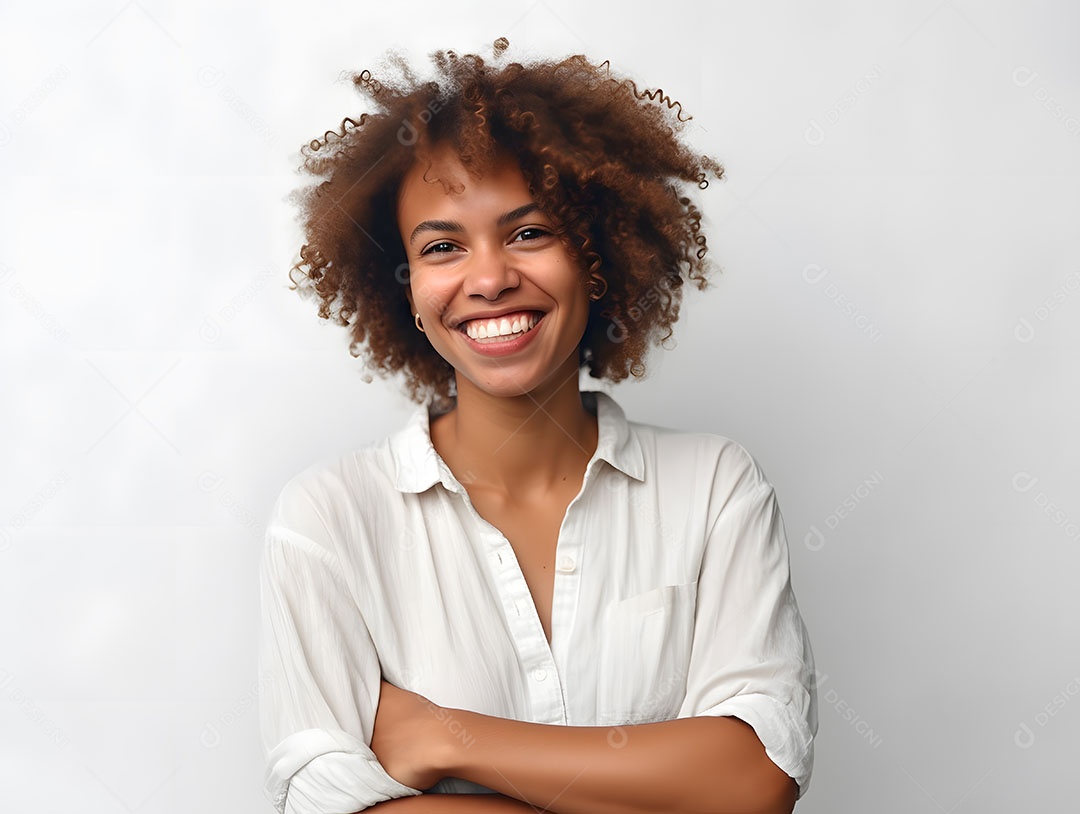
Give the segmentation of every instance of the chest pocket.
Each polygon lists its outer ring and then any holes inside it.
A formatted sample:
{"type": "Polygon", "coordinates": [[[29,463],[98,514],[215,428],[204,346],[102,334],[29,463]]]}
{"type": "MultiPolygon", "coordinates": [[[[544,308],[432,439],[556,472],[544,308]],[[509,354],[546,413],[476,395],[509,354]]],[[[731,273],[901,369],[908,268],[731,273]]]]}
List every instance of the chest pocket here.
{"type": "Polygon", "coordinates": [[[684,698],[693,633],[697,582],[660,587],[614,602],[607,607],[601,623],[601,639],[598,651],[597,725],[631,725],[674,719],[684,698]]]}

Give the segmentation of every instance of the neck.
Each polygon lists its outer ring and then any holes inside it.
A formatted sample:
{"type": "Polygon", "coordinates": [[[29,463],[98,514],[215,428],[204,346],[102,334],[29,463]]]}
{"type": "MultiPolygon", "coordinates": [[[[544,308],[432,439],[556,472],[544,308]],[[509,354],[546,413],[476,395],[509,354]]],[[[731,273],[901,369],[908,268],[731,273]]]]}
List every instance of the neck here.
{"type": "Polygon", "coordinates": [[[433,445],[458,479],[468,488],[477,487],[519,497],[543,493],[561,484],[579,481],[596,448],[598,432],[597,419],[582,404],[575,367],[551,378],[563,384],[542,386],[527,394],[512,396],[496,396],[485,392],[462,377],[458,378],[458,394],[455,408],[431,424],[433,445]]]}

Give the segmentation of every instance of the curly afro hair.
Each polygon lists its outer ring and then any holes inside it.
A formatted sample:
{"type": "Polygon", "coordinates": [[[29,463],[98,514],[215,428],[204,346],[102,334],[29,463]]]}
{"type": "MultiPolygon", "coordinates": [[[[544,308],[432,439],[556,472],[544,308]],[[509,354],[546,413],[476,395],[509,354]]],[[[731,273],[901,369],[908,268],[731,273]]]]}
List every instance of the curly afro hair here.
{"type": "Polygon", "coordinates": [[[306,239],[289,274],[293,290],[319,299],[319,316],[351,328],[350,354],[364,357],[369,369],[386,376],[402,373],[412,400],[449,399],[455,390],[454,370],[415,328],[404,288],[408,283],[408,266],[395,215],[401,180],[421,156],[437,145],[451,145],[470,172],[480,175],[501,150],[515,155],[536,202],[558,225],[559,233],[586,277],[602,277],[608,286],[592,305],[579,350],[579,362],[592,376],[614,382],[645,375],[644,359],[651,345],[669,338],[678,315],[684,278],[705,289],[707,242],[701,230],[701,213],[684,191],[691,185],[704,190],[709,173],[721,180],[725,169],[713,158],[694,154],[678,137],[687,120],[681,105],[659,90],[640,90],[632,80],[614,76],[607,61],[596,66],[579,54],[559,61],[506,62],[506,39],[500,38],[488,63],[478,55],[440,51],[430,54],[436,78],[421,81],[399,54],[386,60],[391,78],[376,79],[368,69],[348,76],[356,88],[376,110],[342,120],[341,126],[301,148],[302,168],[320,181],[293,192],[306,239]]]}

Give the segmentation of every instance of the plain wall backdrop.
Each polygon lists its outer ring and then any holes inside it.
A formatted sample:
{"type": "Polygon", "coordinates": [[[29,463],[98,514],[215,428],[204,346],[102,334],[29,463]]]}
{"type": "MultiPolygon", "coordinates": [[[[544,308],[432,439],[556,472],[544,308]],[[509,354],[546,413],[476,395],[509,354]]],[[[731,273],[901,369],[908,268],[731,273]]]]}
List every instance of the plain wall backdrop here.
{"type": "Polygon", "coordinates": [[[812,637],[820,675],[816,772],[798,812],[997,812],[1069,810],[1080,730],[1080,480],[1077,475],[1080,329],[1080,11],[1073,2],[693,3],[470,2],[233,4],[111,1],[5,5],[0,14],[0,225],[0,434],[0,784],[5,812],[76,811],[91,814],[267,811],[257,724],[258,561],[263,523],[281,484],[311,461],[371,442],[401,426],[410,405],[393,382],[365,383],[342,330],[328,325],[286,283],[301,237],[285,195],[298,186],[299,146],[364,109],[341,71],[375,68],[390,46],[419,58],[437,47],[485,53],[503,35],[517,56],[583,53],[680,100],[693,118],[687,137],[724,163],[728,177],[700,195],[717,270],[709,292],[688,291],[672,350],[653,352],[650,378],[611,389],[631,419],[732,436],[754,453],[777,488],[789,538],[794,588],[812,637]]]}

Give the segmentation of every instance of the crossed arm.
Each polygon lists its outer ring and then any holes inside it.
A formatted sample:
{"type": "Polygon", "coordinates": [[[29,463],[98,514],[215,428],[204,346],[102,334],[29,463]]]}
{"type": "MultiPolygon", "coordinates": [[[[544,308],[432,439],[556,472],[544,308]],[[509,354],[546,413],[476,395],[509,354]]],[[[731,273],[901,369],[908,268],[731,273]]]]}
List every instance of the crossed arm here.
{"type": "Polygon", "coordinates": [[[430,795],[400,798],[373,806],[381,811],[500,812],[549,811],[558,814],[617,814],[735,812],[742,814],[791,814],[798,793],[795,781],[771,762],[752,727],[737,718],[704,716],[623,727],[561,726],[517,721],[436,706],[423,697],[384,682],[371,746],[385,769],[402,783],[425,789],[444,777],[456,777],[479,783],[500,793],[496,795],[430,795]]]}

